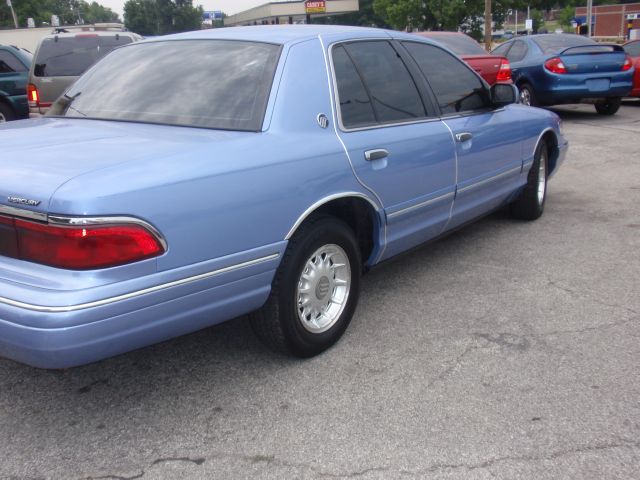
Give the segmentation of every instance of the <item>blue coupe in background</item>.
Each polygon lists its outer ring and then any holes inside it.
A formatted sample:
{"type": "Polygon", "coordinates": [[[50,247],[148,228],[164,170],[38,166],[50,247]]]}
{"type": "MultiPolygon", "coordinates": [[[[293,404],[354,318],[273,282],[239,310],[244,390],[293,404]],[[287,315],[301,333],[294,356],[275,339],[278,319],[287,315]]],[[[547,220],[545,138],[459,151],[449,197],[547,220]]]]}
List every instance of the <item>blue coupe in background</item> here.
{"type": "Polygon", "coordinates": [[[247,313],[258,336],[273,349],[305,358],[320,353],[339,339],[353,316],[359,296],[361,274],[374,265],[508,204],[515,218],[535,220],[544,210],[548,178],[558,170],[568,148],[555,113],[516,104],[517,91],[513,85],[486,86],[477,74],[448,50],[417,36],[383,30],[321,26],[267,26],[202,31],[154,39],[118,48],[92,67],[53,105],[49,117],[15,122],[1,127],[0,190],[0,355],[38,367],[59,368],[83,364],[191,332],[247,313]]]}
{"type": "Polygon", "coordinates": [[[491,52],[496,55],[506,56],[511,65],[512,78],[520,90],[521,103],[536,106],[575,103],[593,103],[597,112],[604,115],[614,115],[620,107],[621,99],[629,94],[632,88],[633,70],[632,60],[620,45],[599,44],[591,39],[573,34],[544,34],[515,38],[501,45],[491,52]]]}

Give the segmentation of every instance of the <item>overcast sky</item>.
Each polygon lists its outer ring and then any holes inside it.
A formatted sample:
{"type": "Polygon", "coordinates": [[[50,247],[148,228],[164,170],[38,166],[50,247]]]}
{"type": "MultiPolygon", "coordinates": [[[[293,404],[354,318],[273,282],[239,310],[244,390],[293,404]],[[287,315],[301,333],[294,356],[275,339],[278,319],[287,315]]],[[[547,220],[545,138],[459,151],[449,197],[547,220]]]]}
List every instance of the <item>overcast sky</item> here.
{"type": "MultiPolygon", "coordinates": [[[[247,9],[267,3],[275,0],[194,0],[193,2],[194,6],[202,5],[205,11],[209,11],[220,10],[224,12],[228,15],[234,14],[247,9]]],[[[123,15],[123,6],[126,0],[95,0],[100,4],[111,9],[116,12],[122,17],[123,15]]]]}

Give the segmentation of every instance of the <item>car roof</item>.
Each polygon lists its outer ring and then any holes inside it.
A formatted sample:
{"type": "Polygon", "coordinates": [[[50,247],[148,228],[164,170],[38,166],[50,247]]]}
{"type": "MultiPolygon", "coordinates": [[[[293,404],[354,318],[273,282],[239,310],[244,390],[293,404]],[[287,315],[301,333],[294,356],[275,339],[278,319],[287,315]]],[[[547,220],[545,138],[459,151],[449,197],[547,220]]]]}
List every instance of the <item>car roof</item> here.
{"type": "Polygon", "coordinates": [[[109,30],[91,31],[76,30],[76,31],[53,33],[47,35],[42,38],[73,38],[77,36],[113,36],[117,35],[121,36],[140,37],[140,35],[130,31],[109,30]]]}
{"type": "Polygon", "coordinates": [[[417,36],[405,33],[376,28],[328,25],[259,25],[252,26],[202,30],[151,38],[143,42],[153,42],[169,40],[208,39],[220,39],[253,41],[280,44],[289,44],[323,36],[341,36],[345,38],[372,37],[378,38],[385,36],[392,38],[404,38],[414,40],[417,36]]]}
{"type": "Polygon", "coordinates": [[[421,32],[414,32],[415,34],[423,36],[445,36],[449,35],[464,36],[466,37],[469,36],[461,32],[445,31],[425,31],[421,32]]]}

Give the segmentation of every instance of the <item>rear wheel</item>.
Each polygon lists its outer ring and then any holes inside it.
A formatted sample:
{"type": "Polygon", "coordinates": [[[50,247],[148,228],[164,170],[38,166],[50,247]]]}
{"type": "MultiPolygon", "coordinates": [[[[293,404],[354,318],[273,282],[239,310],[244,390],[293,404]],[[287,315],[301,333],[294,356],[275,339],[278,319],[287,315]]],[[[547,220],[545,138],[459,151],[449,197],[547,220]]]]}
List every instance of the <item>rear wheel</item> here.
{"type": "Polygon", "coordinates": [[[348,326],[355,310],[359,294],[361,270],[361,261],[359,249],[353,232],[343,221],[327,216],[319,216],[306,221],[291,239],[272,285],[272,291],[265,305],[258,311],[250,315],[251,324],[258,337],[273,350],[301,357],[309,357],[320,353],[334,344],[342,335],[348,326]]]}
{"type": "Polygon", "coordinates": [[[538,218],[542,215],[546,198],[548,171],[548,146],[543,140],[537,148],[532,166],[527,178],[527,184],[516,200],[510,206],[510,212],[513,217],[525,220],[534,220],[538,218]]]}
{"type": "Polygon", "coordinates": [[[622,99],[618,97],[613,98],[607,98],[604,102],[600,102],[595,104],[595,108],[598,114],[605,115],[613,115],[620,109],[622,99]]]}
{"type": "Polygon", "coordinates": [[[539,106],[533,89],[531,85],[527,83],[525,83],[520,86],[520,103],[529,106],[539,106]]]}
{"type": "Polygon", "coordinates": [[[4,123],[15,119],[15,115],[12,109],[5,104],[1,102],[0,103],[0,123],[4,123]]]}

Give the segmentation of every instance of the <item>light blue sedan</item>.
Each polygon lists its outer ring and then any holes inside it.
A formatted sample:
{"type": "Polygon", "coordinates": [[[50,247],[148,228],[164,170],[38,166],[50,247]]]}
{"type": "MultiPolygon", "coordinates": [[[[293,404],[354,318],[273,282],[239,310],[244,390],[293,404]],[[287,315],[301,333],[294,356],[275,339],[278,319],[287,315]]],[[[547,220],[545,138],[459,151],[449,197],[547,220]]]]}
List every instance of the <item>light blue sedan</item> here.
{"type": "Polygon", "coordinates": [[[53,106],[50,117],[14,122],[0,128],[0,355],[42,368],[60,368],[88,363],[249,314],[255,332],[272,349],[302,357],[314,356],[337,342],[356,311],[362,272],[395,255],[440,236],[507,204],[515,218],[533,220],[543,213],[549,177],[558,170],[568,147],[555,113],[515,104],[518,91],[511,85],[488,86],[454,54],[424,38],[385,30],[321,26],[264,26],[194,32],[140,42],[115,50],[84,74],[53,106]]]}

